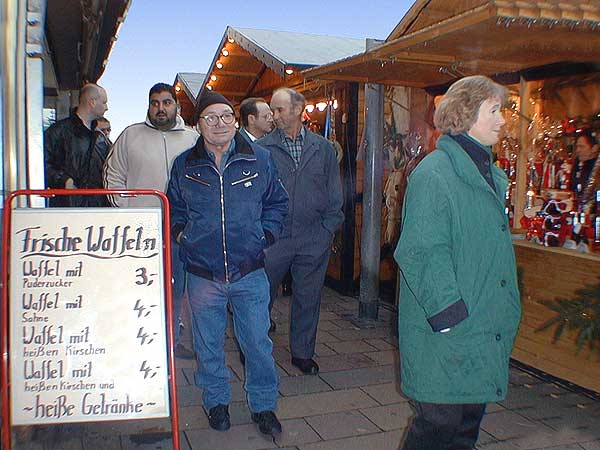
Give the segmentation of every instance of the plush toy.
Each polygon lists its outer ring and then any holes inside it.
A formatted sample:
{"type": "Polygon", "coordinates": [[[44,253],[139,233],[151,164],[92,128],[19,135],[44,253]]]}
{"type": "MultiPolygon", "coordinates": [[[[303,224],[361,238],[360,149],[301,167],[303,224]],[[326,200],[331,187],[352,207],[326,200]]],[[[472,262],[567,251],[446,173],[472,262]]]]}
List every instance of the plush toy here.
{"type": "Polygon", "coordinates": [[[539,215],[544,218],[542,227],[544,231],[543,245],[553,247],[562,246],[567,238],[571,234],[572,228],[571,220],[569,212],[570,208],[569,202],[555,199],[549,199],[539,215]]]}

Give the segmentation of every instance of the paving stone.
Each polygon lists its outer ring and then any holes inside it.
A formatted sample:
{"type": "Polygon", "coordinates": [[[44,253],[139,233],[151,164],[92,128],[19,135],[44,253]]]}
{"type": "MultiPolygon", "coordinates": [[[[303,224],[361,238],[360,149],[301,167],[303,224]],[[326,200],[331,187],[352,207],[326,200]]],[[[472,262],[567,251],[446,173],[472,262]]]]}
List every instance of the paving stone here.
{"type": "Polygon", "coordinates": [[[202,404],[202,394],[201,389],[194,385],[186,385],[182,386],[177,386],[177,395],[178,403],[179,407],[192,406],[197,406],[202,404]]]}
{"type": "MultiPolygon", "coordinates": [[[[339,330],[359,330],[359,328],[352,322],[350,320],[339,318],[340,319],[330,321],[337,326],[339,330]]],[[[347,310],[343,309],[339,309],[338,308],[337,313],[341,315],[346,313],[347,310]]]]}
{"type": "Polygon", "coordinates": [[[232,426],[229,431],[223,432],[217,431],[209,428],[201,430],[190,430],[185,433],[193,449],[194,450],[257,450],[277,448],[277,444],[274,443],[273,439],[263,436],[257,429],[256,424],[247,424],[243,425],[232,426]]]}
{"type": "Polygon", "coordinates": [[[396,376],[395,372],[396,368],[391,366],[379,366],[324,373],[320,375],[322,379],[335,389],[344,389],[354,387],[358,387],[385,383],[394,381],[396,376]]]}
{"type": "Polygon", "coordinates": [[[375,338],[373,339],[365,339],[365,341],[371,345],[379,350],[379,351],[394,350],[397,348],[391,344],[383,339],[379,338],[375,338]]]}
{"type": "Polygon", "coordinates": [[[304,420],[318,433],[323,440],[330,440],[353,436],[358,436],[364,434],[379,432],[381,430],[358,411],[345,411],[341,412],[309,417],[304,420]]]}
{"type": "Polygon", "coordinates": [[[271,337],[274,347],[285,347],[289,345],[289,334],[285,333],[281,333],[283,334],[275,334],[271,336],[271,337]]]}
{"type": "Polygon", "coordinates": [[[319,317],[319,321],[339,320],[341,318],[340,317],[337,313],[328,311],[321,311],[319,317]]]}
{"type": "Polygon", "coordinates": [[[190,385],[194,385],[195,384],[194,377],[195,368],[183,368],[181,371],[186,380],[186,382],[185,383],[181,383],[179,378],[178,381],[178,386],[190,385]]]}
{"type": "Polygon", "coordinates": [[[329,385],[318,376],[306,375],[301,376],[291,377],[284,377],[280,379],[279,390],[282,396],[289,396],[313,393],[331,391],[332,389],[329,385]]]}
{"type": "Polygon", "coordinates": [[[355,353],[374,352],[376,349],[363,340],[354,341],[332,342],[327,344],[327,346],[334,350],[336,353],[340,354],[355,353]]]}
{"type": "Polygon", "coordinates": [[[588,450],[600,450],[600,440],[596,440],[598,441],[588,442],[586,442],[580,443],[580,445],[583,449],[588,450]]]}
{"type": "Polygon", "coordinates": [[[563,445],[548,447],[544,447],[539,450],[582,450],[581,446],[577,444],[570,444],[568,445],[563,445]]]}
{"type": "Polygon", "coordinates": [[[544,383],[544,381],[526,372],[524,372],[516,368],[511,366],[509,370],[509,383],[516,385],[523,385],[527,384],[531,385],[535,384],[544,383]]]}
{"type": "Polygon", "coordinates": [[[501,405],[497,403],[488,403],[486,406],[486,413],[489,414],[501,411],[505,411],[506,409],[501,405]]]}
{"type": "Polygon", "coordinates": [[[325,357],[318,357],[316,360],[320,367],[320,373],[345,370],[349,370],[355,368],[368,367],[372,367],[377,365],[374,361],[361,354],[343,354],[341,355],[337,355],[325,357]]]}
{"type": "Polygon", "coordinates": [[[398,450],[404,431],[402,430],[394,430],[394,431],[368,435],[358,436],[312,444],[300,445],[298,450],[398,450]]]}
{"type": "Polygon", "coordinates": [[[370,407],[377,405],[375,401],[359,389],[345,390],[286,397],[280,399],[278,403],[278,415],[283,418],[298,418],[330,413],[370,407]]]}
{"type": "Polygon", "coordinates": [[[275,443],[279,446],[278,449],[283,446],[289,447],[309,443],[322,441],[320,437],[307,423],[304,419],[291,419],[282,421],[282,433],[275,437],[275,443]]]}
{"type": "Polygon", "coordinates": [[[340,327],[330,320],[323,320],[321,319],[318,324],[318,330],[325,331],[335,330],[339,330],[341,328],[340,327]]]}
{"type": "Polygon", "coordinates": [[[394,336],[386,337],[381,338],[390,344],[395,348],[398,348],[398,338],[396,334],[392,335],[394,336]]]}
{"type": "Polygon", "coordinates": [[[237,425],[248,424],[252,423],[251,414],[248,407],[247,402],[232,402],[229,406],[230,418],[232,425],[237,425]]]}
{"type": "MultiPolygon", "coordinates": [[[[122,450],[173,450],[172,436],[164,436],[165,432],[159,435],[147,434],[141,435],[121,436],[121,444],[122,450]]],[[[195,448],[191,449],[182,432],[180,438],[180,450],[196,450],[195,448]]]]}
{"type": "Polygon", "coordinates": [[[315,345],[315,356],[321,357],[328,356],[332,356],[337,354],[334,350],[327,346],[327,344],[320,343],[315,345]]]}
{"type": "Polygon", "coordinates": [[[381,365],[385,365],[392,364],[399,366],[399,356],[397,350],[389,350],[385,351],[382,351],[365,353],[364,355],[381,365]]]}
{"type": "Polygon", "coordinates": [[[482,450],[518,450],[520,449],[509,442],[493,440],[482,444],[477,444],[475,448],[482,450]]]}
{"type": "Polygon", "coordinates": [[[120,438],[119,436],[99,435],[95,435],[91,436],[84,436],[82,440],[83,442],[83,448],[86,450],[110,450],[115,449],[121,450],[120,438]]]}
{"type": "Polygon", "coordinates": [[[536,395],[536,391],[532,390],[532,386],[517,386],[509,388],[506,398],[498,403],[508,409],[513,409],[532,408],[537,406],[541,406],[543,407],[546,400],[550,401],[553,398],[548,395],[544,396],[543,398],[536,395]]]}
{"type": "Polygon", "coordinates": [[[185,430],[197,428],[204,428],[208,427],[208,420],[205,412],[203,407],[199,406],[189,406],[185,407],[179,407],[179,426],[181,430],[185,430]]]}
{"type": "Polygon", "coordinates": [[[407,428],[414,413],[408,402],[405,402],[396,404],[376,407],[372,408],[362,409],[360,411],[381,429],[385,431],[407,428]]]}
{"type": "Polygon", "coordinates": [[[317,331],[316,343],[321,343],[338,342],[341,340],[340,339],[332,335],[330,331],[317,331]]]}
{"type": "Polygon", "coordinates": [[[330,333],[335,337],[343,341],[376,338],[389,337],[391,333],[390,329],[386,327],[386,328],[355,329],[331,331],[330,333]]]}
{"type": "Polygon", "coordinates": [[[594,437],[600,438],[600,417],[590,413],[591,412],[583,408],[579,408],[575,406],[563,408],[548,408],[546,417],[540,419],[541,422],[549,426],[553,429],[558,430],[566,428],[585,430],[593,430],[596,434],[594,437]]]}
{"type": "Polygon", "coordinates": [[[397,383],[395,382],[381,384],[361,387],[361,389],[382,405],[386,405],[408,401],[409,399],[403,396],[397,383]]]}
{"type": "Polygon", "coordinates": [[[530,440],[532,436],[536,438],[543,439],[552,434],[550,428],[540,423],[531,421],[513,411],[504,411],[491,414],[486,414],[483,418],[481,428],[495,438],[499,440],[509,440],[524,438],[530,440]]]}

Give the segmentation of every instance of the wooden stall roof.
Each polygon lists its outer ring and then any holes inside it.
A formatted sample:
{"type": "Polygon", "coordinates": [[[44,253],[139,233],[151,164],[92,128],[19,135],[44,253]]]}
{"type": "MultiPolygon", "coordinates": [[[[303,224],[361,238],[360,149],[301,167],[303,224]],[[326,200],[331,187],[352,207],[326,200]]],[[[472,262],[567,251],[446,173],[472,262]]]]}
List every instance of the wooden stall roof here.
{"type": "Polygon", "coordinates": [[[174,84],[177,92],[183,91],[183,92],[191,102],[195,104],[196,99],[206,77],[206,73],[186,72],[177,73],[174,84]],[[180,90],[176,89],[179,85],[180,90]]]}
{"type": "MultiPolygon", "coordinates": [[[[306,80],[341,80],[421,87],[440,85],[466,75],[481,74],[489,75],[507,73],[560,62],[600,62],[600,0],[572,0],[568,1],[546,0],[488,0],[473,8],[436,23],[387,41],[383,44],[361,54],[332,63],[302,71],[306,80]]],[[[401,34],[408,25],[409,19],[405,16],[405,28],[396,28],[392,35],[401,34]]],[[[417,13],[413,11],[415,20],[427,12],[423,9],[417,13]]]]}
{"type": "Polygon", "coordinates": [[[181,72],[176,75],[175,80],[173,84],[180,107],[180,114],[188,125],[192,125],[194,118],[196,99],[206,77],[206,73],[181,72]]]}
{"type": "Polygon", "coordinates": [[[323,64],[363,52],[366,47],[366,40],[301,33],[242,28],[228,26],[218,47],[208,72],[201,85],[198,96],[208,87],[223,94],[235,103],[251,95],[263,96],[275,86],[287,85],[294,80],[303,80],[297,73],[302,69],[323,64]]]}
{"type": "Polygon", "coordinates": [[[132,0],[107,0],[96,6],[96,2],[74,2],[70,0],[54,0],[47,3],[45,27],[50,52],[52,56],[51,60],[54,65],[58,89],[78,89],[86,82],[96,82],[102,74],[111,51],[120,27],[124,20],[132,0]]]}

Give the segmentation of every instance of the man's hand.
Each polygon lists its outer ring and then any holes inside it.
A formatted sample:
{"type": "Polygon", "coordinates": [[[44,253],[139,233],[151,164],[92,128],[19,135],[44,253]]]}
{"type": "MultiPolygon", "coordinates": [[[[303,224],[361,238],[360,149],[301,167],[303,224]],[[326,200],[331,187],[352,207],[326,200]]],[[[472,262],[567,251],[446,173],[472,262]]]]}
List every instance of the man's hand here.
{"type": "Polygon", "coordinates": [[[65,188],[68,189],[77,189],[72,178],[68,178],[65,183],[65,188]]]}

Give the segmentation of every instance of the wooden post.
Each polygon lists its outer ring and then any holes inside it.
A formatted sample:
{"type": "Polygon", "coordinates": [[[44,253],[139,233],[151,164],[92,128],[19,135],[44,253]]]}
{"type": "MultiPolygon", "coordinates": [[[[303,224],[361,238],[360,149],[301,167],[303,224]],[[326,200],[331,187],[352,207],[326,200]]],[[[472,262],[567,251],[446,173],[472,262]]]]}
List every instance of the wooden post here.
{"type": "Polygon", "coordinates": [[[359,319],[376,320],[378,310],[379,288],[382,190],[383,160],[384,86],[379,84],[365,84],[365,101],[366,117],[365,124],[367,140],[364,158],[364,178],[362,212],[361,243],[361,264],[359,302],[359,319]]]}
{"type": "Polygon", "coordinates": [[[527,187],[527,179],[528,157],[530,145],[528,134],[529,120],[532,110],[530,101],[531,85],[521,77],[519,86],[520,104],[520,122],[519,133],[520,149],[517,160],[517,176],[515,189],[513,193],[514,203],[514,217],[513,228],[520,228],[520,219],[522,218],[525,207],[527,187]]]}

